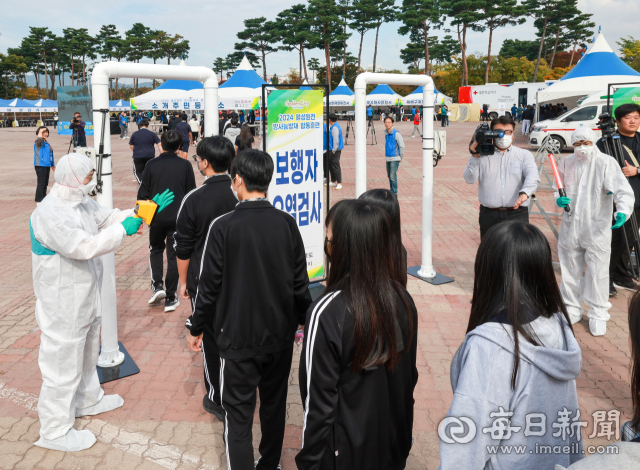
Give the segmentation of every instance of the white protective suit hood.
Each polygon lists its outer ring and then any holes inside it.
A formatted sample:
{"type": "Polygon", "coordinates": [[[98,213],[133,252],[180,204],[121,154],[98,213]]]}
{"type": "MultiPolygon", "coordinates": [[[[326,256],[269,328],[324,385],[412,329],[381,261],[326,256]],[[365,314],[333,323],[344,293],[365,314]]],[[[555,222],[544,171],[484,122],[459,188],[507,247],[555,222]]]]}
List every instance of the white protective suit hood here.
{"type": "Polygon", "coordinates": [[[581,128],[575,130],[572,134],[571,139],[571,143],[573,146],[576,142],[583,141],[588,141],[592,142],[592,146],[581,146],[574,149],[574,153],[578,159],[585,160],[583,159],[589,160],[599,154],[600,152],[596,145],[596,136],[590,128],[581,128]],[[591,153],[585,153],[585,151],[590,152],[591,153]]]}
{"type": "Polygon", "coordinates": [[[75,153],[64,155],[57,163],[55,173],[55,183],[51,190],[60,199],[70,202],[74,205],[78,204],[84,199],[85,195],[81,188],[84,180],[90,171],[94,170],[93,164],[90,158],[84,155],[75,153]]]}

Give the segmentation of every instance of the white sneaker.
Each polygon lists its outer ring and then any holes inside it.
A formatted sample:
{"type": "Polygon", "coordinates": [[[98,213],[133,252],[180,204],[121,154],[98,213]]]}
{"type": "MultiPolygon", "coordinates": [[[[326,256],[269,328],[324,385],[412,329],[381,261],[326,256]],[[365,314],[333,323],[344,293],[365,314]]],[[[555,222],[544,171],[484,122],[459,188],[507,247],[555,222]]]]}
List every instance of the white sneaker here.
{"type": "Polygon", "coordinates": [[[341,190],[342,188],[342,184],[337,184],[335,188],[337,190],[341,190]]]}
{"type": "Polygon", "coordinates": [[[415,136],[413,135],[409,136],[412,138],[415,138],[415,136]]]}
{"type": "Polygon", "coordinates": [[[330,181],[329,186],[334,187],[336,186],[336,183],[335,182],[331,182],[330,181]]]}
{"type": "Polygon", "coordinates": [[[72,428],[64,436],[51,440],[41,437],[34,445],[47,449],[56,450],[66,452],[75,452],[88,449],[94,445],[97,440],[93,433],[87,430],[77,430],[72,428]]]}
{"type": "Polygon", "coordinates": [[[124,400],[120,396],[116,394],[110,395],[104,395],[100,401],[94,405],[84,408],[77,408],[75,413],[75,417],[79,418],[83,416],[91,416],[111,411],[123,406],[124,400]]]}

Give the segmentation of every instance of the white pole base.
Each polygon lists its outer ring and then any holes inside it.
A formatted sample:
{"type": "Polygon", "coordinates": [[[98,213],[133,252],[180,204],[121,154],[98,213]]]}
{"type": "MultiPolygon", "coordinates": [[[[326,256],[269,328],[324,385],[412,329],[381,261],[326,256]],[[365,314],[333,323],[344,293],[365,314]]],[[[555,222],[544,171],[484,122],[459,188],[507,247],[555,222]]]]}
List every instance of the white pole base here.
{"type": "Polygon", "coordinates": [[[98,361],[98,366],[104,368],[108,368],[117,366],[123,363],[125,359],[125,356],[118,348],[112,351],[101,351],[98,361]]]}
{"type": "Polygon", "coordinates": [[[433,285],[439,285],[452,282],[455,280],[453,279],[438,273],[433,270],[433,267],[424,269],[421,265],[407,268],[407,273],[421,280],[429,283],[433,285]],[[424,271],[427,275],[422,274],[424,271]]]}

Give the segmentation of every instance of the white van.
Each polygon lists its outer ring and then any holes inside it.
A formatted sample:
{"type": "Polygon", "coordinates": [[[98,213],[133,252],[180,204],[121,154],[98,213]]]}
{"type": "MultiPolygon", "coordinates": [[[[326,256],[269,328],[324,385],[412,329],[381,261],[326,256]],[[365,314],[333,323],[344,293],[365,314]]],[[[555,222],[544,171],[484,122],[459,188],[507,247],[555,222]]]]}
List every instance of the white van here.
{"type": "Polygon", "coordinates": [[[552,139],[556,141],[561,151],[565,149],[567,146],[571,147],[571,136],[574,130],[583,127],[590,127],[594,132],[597,138],[601,138],[601,132],[599,128],[599,116],[606,111],[607,99],[606,92],[602,91],[585,97],[578,101],[578,106],[570,110],[558,117],[538,122],[533,125],[529,137],[529,142],[531,146],[538,148],[546,136],[550,135],[552,139]]]}

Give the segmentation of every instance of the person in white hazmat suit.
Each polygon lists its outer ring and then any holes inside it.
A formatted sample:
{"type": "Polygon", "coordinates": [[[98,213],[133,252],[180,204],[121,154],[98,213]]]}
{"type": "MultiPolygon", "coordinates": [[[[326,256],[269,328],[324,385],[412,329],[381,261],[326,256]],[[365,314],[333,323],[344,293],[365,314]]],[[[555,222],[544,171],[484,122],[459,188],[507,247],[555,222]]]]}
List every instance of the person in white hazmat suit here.
{"type": "Polygon", "coordinates": [[[576,129],[571,136],[574,153],[559,161],[558,168],[567,196],[561,198],[554,182],[556,204],[563,208],[570,204],[570,213],[564,212],[558,240],[558,253],[562,276],[561,291],[571,322],[576,323],[582,319],[582,300],[589,308],[588,316],[590,332],[596,337],[606,334],[606,323],[610,316],[608,311],[611,306],[608,300],[611,229],[621,227],[634,208],[634,193],[628,181],[614,158],[601,152],[595,145],[596,137],[591,129],[576,129]],[[616,206],[615,223],[612,228],[614,202],[616,206]]]}
{"type": "MultiPolygon", "coordinates": [[[[106,209],[87,196],[94,188],[92,161],[86,156],[74,153],[61,157],[56,168],[54,187],[30,216],[33,280],[36,301],[35,316],[42,333],[38,363],[44,380],[37,405],[41,425],[40,438],[35,445],[49,449],[67,451],[80,451],[92,446],[97,440],[90,431],[73,429],[74,418],[98,414],[121,407],[125,401],[118,395],[105,395],[100,386],[96,368],[99,352],[99,341],[101,318],[101,301],[100,296],[103,272],[101,256],[117,249],[127,235],[132,235],[138,231],[143,219],[133,218],[133,210],[106,209]]],[[[169,203],[159,205],[159,211],[169,203]]]]}

